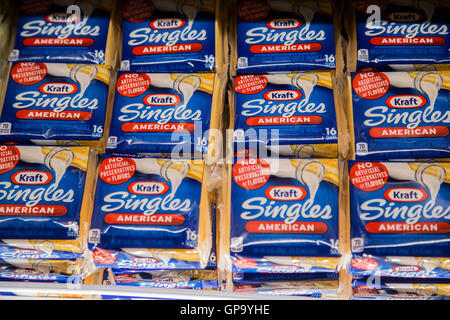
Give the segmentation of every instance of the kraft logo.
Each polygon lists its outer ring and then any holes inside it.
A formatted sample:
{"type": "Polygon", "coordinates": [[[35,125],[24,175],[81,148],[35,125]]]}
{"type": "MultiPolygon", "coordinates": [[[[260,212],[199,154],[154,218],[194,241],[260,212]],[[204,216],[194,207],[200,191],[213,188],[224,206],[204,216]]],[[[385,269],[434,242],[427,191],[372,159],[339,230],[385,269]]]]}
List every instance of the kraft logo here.
{"type": "Polygon", "coordinates": [[[130,259],[133,260],[131,261],[138,263],[148,263],[153,264],[158,262],[159,260],[155,258],[147,257],[149,258],[134,257],[130,259]]]}
{"type": "Polygon", "coordinates": [[[137,275],[131,274],[117,274],[119,275],[115,275],[115,279],[117,282],[124,283],[135,283],[139,281],[139,279],[137,275]]]}
{"type": "Polygon", "coordinates": [[[159,278],[155,279],[154,280],[155,283],[176,283],[183,282],[183,280],[182,278],[173,276],[173,277],[168,276],[168,277],[159,278]]]}
{"type": "Polygon", "coordinates": [[[30,249],[15,249],[17,250],[13,250],[14,255],[15,254],[22,255],[28,255],[41,254],[42,252],[38,250],[30,249]]]}
{"type": "Polygon", "coordinates": [[[77,85],[68,83],[47,83],[40,86],[39,89],[40,92],[45,94],[58,95],[69,95],[74,93],[78,91],[78,89],[77,85]]]}
{"type": "Polygon", "coordinates": [[[392,188],[385,191],[384,196],[386,200],[394,202],[420,202],[424,201],[428,198],[428,194],[425,190],[417,188],[392,188]]]}
{"type": "Polygon", "coordinates": [[[420,108],[426,105],[427,101],[428,100],[424,97],[420,95],[399,95],[395,96],[387,97],[386,102],[387,106],[391,108],[405,109],[412,108],[420,108]]]}
{"type": "Polygon", "coordinates": [[[421,270],[422,270],[422,268],[418,266],[395,266],[397,267],[393,267],[392,270],[398,272],[417,272],[421,270]]]}
{"type": "Polygon", "coordinates": [[[52,13],[46,16],[45,19],[47,22],[54,23],[74,23],[79,21],[81,17],[79,16],[63,12],[59,13],[52,13]]]}
{"type": "Polygon", "coordinates": [[[295,272],[295,271],[300,269],[300,267],[291,265],[274,265],[276,266],[272,266],[271,269],[277,272],[295,272]]]}
{"type": "Polygon", "coordinates": [[[300,186],[273,186],[266,189],[265,194],[267,198],[271,200],[282,201],[297,201],[302,200],[306,197],[307,193],[306,189],[300,186]]]}
{"type": "Polygon", "coordinates": [[[150,94],[143,99],[143,101],[146,105],[155,106],[174,106],[179,104],[182,100],[180,96],[173,94],[150,94]]]}
{"type": "Polygon", "coordinates": [[[265,100],[274,101],[291,101],[300,99],[302,97],[302,93],[300,91],[296,90],[272,90],[267,92],[263,94],[263,96],[265,100]]]}
{"type": "Polygon", "coordinates": [[[39,272],[34,270],[24,269],[17,269],[13,270],[13,273],[17,274],[30,275],[34,275],[39,274],[39,272]]]}
{"type": "Polygon", "coordinates": [[[140,182],[135,182],[131,183],[128,187],[128,191],[133,194],[142,195],[160,195],[164,194],[169,190],[169,186],[166,183],[162,182],[142,181],[140,182]]]}
{"type": "Polygon", "coordinates": [[[51,173],[43,171],[37,171],[32,170],[28,171],[23,171],[15,172],[10,178],[13,183],[19,185],[44,185],[50,183],[51,180],[52,182],[53,177],[51,173]]]}
{"type": "Polygon", "coordinates": [[[156,19],[150,22],[150,27],[153,29],[163,30],[167,30],[181,28],[186,24],[186,20],[179,18],[162,18],[160,19],[156,19]]]}
{"type": "Polygon", "coordinates": [[[299,19],[291,18],[278,18],[280,19],[275,19],[269,20],[266,24],[268,28],[275,29],[292,29],[301,27],[303,25],[303,21],[299,19]]]}
{"type": "Polygon", "coordinates": [[[424,17],[422,14],[413,12],[393,12],[387,15],[387,20],[393,22],[401,22],[405,23],[410,22],[416,22],[420,21],[424,19],[424,17]]]}

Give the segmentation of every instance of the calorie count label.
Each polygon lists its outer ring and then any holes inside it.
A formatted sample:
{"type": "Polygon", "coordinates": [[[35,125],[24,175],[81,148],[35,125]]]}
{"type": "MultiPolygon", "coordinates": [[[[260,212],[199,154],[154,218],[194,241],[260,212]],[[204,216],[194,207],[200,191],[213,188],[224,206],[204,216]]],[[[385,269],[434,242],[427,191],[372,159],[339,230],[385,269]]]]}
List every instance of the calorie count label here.
{"type": "Polygon", "coordinates": [[[37,83],[43,80],[47,73],[47,66],[43,63],[18,63],[11,69],[11,78],[17,83],[21,85],[32,85],[37,83]]]}
{"type": "Polygon", "coordinates": [[[352,184],[360,190],[369,192],[378,190],[382,188],[386,183],[389,176],[387,168],[383,164],[379,163],[364,162],[360,162],[354,164],[350,171],[350,177],[352,184]]]}
{"type": "Polygon", "coordinates": [[[388,92],[390,84],[389,78],[383,73],[379,72],[367,72],[365,73],[360,73],[356,74],[352,82],[353,89],[356,94],[361,97],[365,99],[377,99],[382,97],[388,92]]]}
{"type": "Polygon", "coordinates": [[[103,181],[109,184],[115,184],[115,185],[124,183],[130,179],[134,174],[136,170],[136,164],[134,160],[130,158],[113,157],[115,158],[108,158],[102,161],[100,165],[99,176],[103,181]]]}

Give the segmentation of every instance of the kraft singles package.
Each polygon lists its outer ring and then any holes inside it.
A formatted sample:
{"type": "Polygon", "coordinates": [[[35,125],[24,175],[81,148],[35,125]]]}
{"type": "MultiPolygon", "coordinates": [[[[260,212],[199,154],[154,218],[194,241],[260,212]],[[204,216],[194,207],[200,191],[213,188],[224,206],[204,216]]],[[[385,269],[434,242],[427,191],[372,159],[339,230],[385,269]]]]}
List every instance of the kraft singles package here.
{"type": "Polygon", "coordinates": [[[99,149],[104,149],[106,142],[106,136],[104,139],[105,125],[109,122],[110,114],[110,108],[108,108],[108,96],[111,78],[110,70],[107,66],[72,64],[19,62],[13,64],[10,71],[0,119],[0,141],[27,144],[31,143],[40,144],[50,144],[60,141],[65,141],[80,144],[88,144],[99,149]]]}
{"type": "MultiPolygon", "coordinates": [[[[338,161],[331,159],[303,159],[241,158],[236,160],[233,166],[229,165],[228,179],[231,180],[225,195],[225,213],[227,217],[220,223],[225,227],[220,229],[222,248],[219,252],[223,258],[231,260],[231,272],[249,273],[253,272],[286,273],[312,273],[317,272],[328,273],[336,271],[340,258],[338,245],[339,229],[339,178],[338,161]]],[[[219,260],[221,270],[223,263],[219,260]]]]}
{"type": "Polygon", "coordinates": [[[10,281],[37,282],[62,283],[67,283],[71,278],[70,276],[56,273],[52,272],[48,273],[36,270],[28,269],[23,269],[12,267],[0,266],[0,282],[6,281],[10,281]]]}
{"type": "Polygon", "coordinates": [[[90,200],[96,163],[96,155],[87,147],[24,146],[2,145],[1,150],[1,168],[0,181],[2,185],[0,200],[0,259],[40,259],[63,260],[80,258],[87,247],[87,232],[90,221],[91,207],[90,200]]]}
{"type": "Polygon", "coordinates": [[[137,73],[119,72],[110,133],[107,150],[111,152],[156,154],[176,152],[176,153],[201,155],[210,153],[214,147],[211,143],[211,138],[214,134],[214,130],[220,127],[219,123],[223,105],[225,80],[223,82],[223,74],[203,73],[205,74],[137,73]]]}
{"type": "Polygon", "coordinates": [[[349,166],[349,182],[351,225],[351,249],[353,256],[350,273],[360,275],[374,275],[394,277],[426,278],[450,278],[450,261],[449,230],[450,208],[448,193],[450,189],[450,164],[442,162],[358,162],[350,161],[349,166]]]}
{"type": "Polygon", "coordinates": [[[22,0],[19,5],[20,15],[17,27],[16,39],[14,48],[8,60],[12,61],[43,62],[78,63],[99,64],[115,67],[118,59],[117,52],[118,34],[117,30],[116,5],[115,1],[109,0],[86,0],[78,1],[56,0],[42,1],[22,0]]]}
{"type": "Polygon", "coordinates": [[[374,300],[380,299],[385,300],[450,300],[450,282],[440,283],[442,282],[437,283],[431,279],[425,279],[411,283],[412,282],[405,282],[400,279],[384,278],[377,282],[371,281],[367,278],[357,278],[352,280],[352,292],[351,299],[356,300],[365,300],[369,299],[374,300]]]}
{"type": "Polygon", "coordinates": [[[399,71],[397,72],[372,72],[352,73],[348,80],[348,93],[350,102],[348,108],[350,131],[352,138],[352,147],[356,159],[406,159],[415,158],[419,159],[438,158],[445,158],[450,156],[450,112],[448,108],[450,100],[450,71],[417,71],[411,72],[399,71]]]}
{"type": "Polygon", "coordinates": [[[175,0],[123,0],[123,52],[121,70],[137,72],[205,72],[220,71],[224,64],[227,45],[224,36],[223,22],[227,16],[227,1],[215,0],[191,0],[187,1],[175,0]]]}
{"type": "Polygon", "coordinates": [[[201,270],[197,271],[193,270],[188,270],[186,271],[157,271],[145,273],[114,273],[113,276],[115,284],[121,286],[132,286],[156,288],[194,289],[195,290],[214,290],[218,288],[217,275],[215,271],[207,271],[201,270]]]}
{"type": "Polygon", "coordinates": [[[355,1],[350,1],[349,17],[345,20],[348,24],[347,29],[350,36],[348,48],[349,70],[353,72],[366,67],[374,67],[379,70],[387,70],[392,65],[431,64],[448,64],[450,60],[449,32],[450,24],[448,18],[450,11],[450,5],[448,1],[435,1],[431,0],[411,1],[392,0],[382,1],[361,0],[355,1]]]}
{"type": "Polygon", "coordinates": [[[338,291],[339,281],[313,281],[297,282],[281,281],[279,282],[274,282],[264,283],[262,282],[250,283],[242,285],[236,285],[233,290],[234,292],[239,293],[279,296],[296,296],[305,297],[309,299],[338,299],[338,291]]]}
{"type": "Polygon", "coordinates": [[[233,9],[235,23],[230,34],[232,58],[231,56],[232,73],[259,73],[303,70],[336,69],[335,31],[333,20],[333,10],[337,10],[329,0],[314,1],[280,0],[257,1],[253,0],[238,0],[233,9]]]}
{"type": "MultiPolygon", "coordinates": [[[[151,257],[152,250],[158,249],[164,256],[164,252],[173,250],[178,253],[178,257],[187,261],[199,261],[203,269],[206,265],[211,251],[212,242],[211,231],[211,209],[204,172],[204,160],[175,160],[133,156],[105,155],[100,164],[95,200],[95,204],[89,236],[90,249],[94,254],[94,261],[96,253],[101,257],[103,252],[109,256],[108,250],[121,250],[132,254],[137,251],[144,252],[151,257]]],[[[117,258],[105,260],[110,263],[114,263],[117,258]]]]}
{"type": "Polygon", "coordinates": [[[198,257],[198,250],[168,249],[136,248],[122,248],[119,250],[109,249],[107,250],[93,247],[91,264],[96,268],[109,268],[115,273],[127,273],[156,272],[160,270],[192,270],[203,269],[216,272],[217,264],[216,235],[216,209],[214,204],[211,204],[212,230],[212,247],[205,268],[198,257]]]}
{"type": "Polygon", "coordinates": [[[47,147],[2,145],[0,156],[2,167],[0,176],[2,188],[0,198],[0,239],[75,239],[79,236],[80,228],[80,214],[82,210],[83,194],[85,189],[87,158],[89,154],[89,147],[47,147]]]}
{"type": "MultiPolygon", "coordinates": [[[[237,149],[247,148],[252,149],[264,149],[265,154],[301,158],[312,157],[325,158],[336,158],[338,154],[338,130],[336,116],[336,109],[331,72],[325,71],[317,72],[279,73],[256,75],[241,75],[236,77],[234,83],[234,142],[237,149]]],[[[259,156],[261,157],[264,150],[260,150],[259,156]]]]}

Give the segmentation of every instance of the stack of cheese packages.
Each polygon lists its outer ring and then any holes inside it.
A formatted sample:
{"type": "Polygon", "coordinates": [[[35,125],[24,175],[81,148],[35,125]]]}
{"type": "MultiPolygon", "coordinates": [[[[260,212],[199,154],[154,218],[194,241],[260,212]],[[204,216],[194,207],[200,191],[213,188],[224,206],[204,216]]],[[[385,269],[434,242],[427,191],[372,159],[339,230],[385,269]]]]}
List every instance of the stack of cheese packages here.
{"type": "MultiPolygon", "coordinates": [[[[3,91],[0,100],[1,111],[0,118],[0,280],[69,283],[80,284],[86,276],[84,261],[93,202],[92,198],[96,174],[97,153],[104,152],[112,104],[112,84],[119,51],[114,45],[118,42],[119,30],[116,26],[117,8],[113,0],[82,1],[74,8],[68,0],[42,1],[22,0],[17,2],[9,1],[7,11],[14,23],[7,33],[1,24],[2,35],[11,35],[15,40],[11,47],[3,91]]],[[[24,291],[10,294],[25,295],[24,291]]]]}
{"type": "Polygon", "coordinates": [[[350,214],[351,260],[348,271],[352,276],[352,299],[450,299],[450,161],[450,76],[449,25],[450,4],[445,1],[392,1],[357,1],[348,3],[347,12],[351,13],[346,30],[349,36],[347,52],[348,63],[347,90],[347,111],[351,144],[348,178],[349,195],[348,200],[348,210],[350,214]]]}
{"type": "Polygon", "coordinates": [[[230,126],[233,130],[228,137],[227,162],[221,190],[220,238],[218,267],[223,288],[228,291],[270,295],[331,299],[340,298],[342,293],[339,283],[339,274],[342,258],[339,240],[343,228],[341,189],[342,162],[337,158],[346,153],[345,144],[338,144],[338,138],[345,140],[345,121],[339,97],[340,93],[337,78],[343,74],[343,54],[340,35],[339,8],[333,1],[262,1],[240,0],[234,2],[229,38],[231,51],[230,68],[232,83],[229,94],[230,110],[230,126]]]}
{"type": "Polygon", "coordinates": [[[115,90],[115,99],[106,154],[100,160],[98,172],[93,215],[88,240],[93,266],[104,273],[97,273],[97,283],[154,288],[172,288],[217,290],[215,219],[216,203],[214,168],[222,154],[221,134],[227,72],[227,42],[225,38],[225,15],[220,14],[227,6],[220,0],[191,1],[167,0],[128,0],[121,2],[122,24],[122,60],[115,90]]]}

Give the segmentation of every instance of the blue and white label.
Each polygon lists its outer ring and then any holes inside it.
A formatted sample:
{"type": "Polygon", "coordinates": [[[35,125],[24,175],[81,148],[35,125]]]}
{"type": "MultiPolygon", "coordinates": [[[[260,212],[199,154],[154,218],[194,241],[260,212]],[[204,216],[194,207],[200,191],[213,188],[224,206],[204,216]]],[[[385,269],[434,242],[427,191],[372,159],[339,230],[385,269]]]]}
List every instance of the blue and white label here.
{"type": "Polygon", "coordinates": [[[450,62],[450,25],[448,21],[449,8],[442,5],[437,2],[420,1],[416,2],[409,2],[409,6],[398,4],[393,1],[378,1],[376,10],[373,1],[359,1],[356,5],[357,60],[357,68],[374,67],[380,70],[385,70],[392,64],[444,64],[450,62]],[[366,12],[368,5],[372,5],[369,13],[366,12]]]}
{"type": "Polygon", "coordinates": [[[355,141],[355,158],[360,159],[377,159],[444,158],[450,156],[450,112],[448,108],[450,97],[450,71],[417,71],[413,72],[399,71],[397,72],[375,72],[351,73],[353,112],[353,122],[355,141]]]}
{"type": "Polygon", "coordinates": [[[264,73],[270,71],[291,71],[302,70],[335,69],[335,41],[332,14],[331,2],[324,1],[319,4],[315,2],[287,1],[270,1],[239,0],[237,4],[236,12],[237,18],[237,55],[236,68],[238,73],[264,73]]]}
{"type": "Polygon", "coordinates": [[[112,1],[102,1],[101,7],[92,2],[82,2],[78,7],[80,12],[69,11],[67,6],[58,1],[40,1],[36,3],[29,0],[22,0],[20,7],[21,14],[19,20],[15,45],[9,59],[13,61],[79,63],[105,64],[106,47],[111,17],[112,1]]]}
{"type": "Polygon", "coordinates": [[[18,142],[26,144],[34,140],[88,140],[92,141],[100,140],[103,136],[110,78],[109,70],[103,66],[97,65],[77,65],[27,62],[19,62],[12,65],[0,120],[0,140],[4,142],[18,142]]]}
{"type": "Polygon", "coordinates": [[[215,1],[203,1],[182,2],[171,0],[154,0],[144,1],[128,0],[123,2],[123,53],[122,70],[137,72],[195,72],[214,71],[216,67],[216,47],[215,24],[215,1]]]}
{"type": "Polygon", "coordinates": [[[206,154],[208,149],[211,112],[215,75],[210,73],[206,74],[175,74],[163,73],[159,74],[133,73],[124,73],[120,72],[116,92],[110,135],[107,148],[110,152],[131,153],[170,153],[174,151],[189,154],[206,154]]]}

